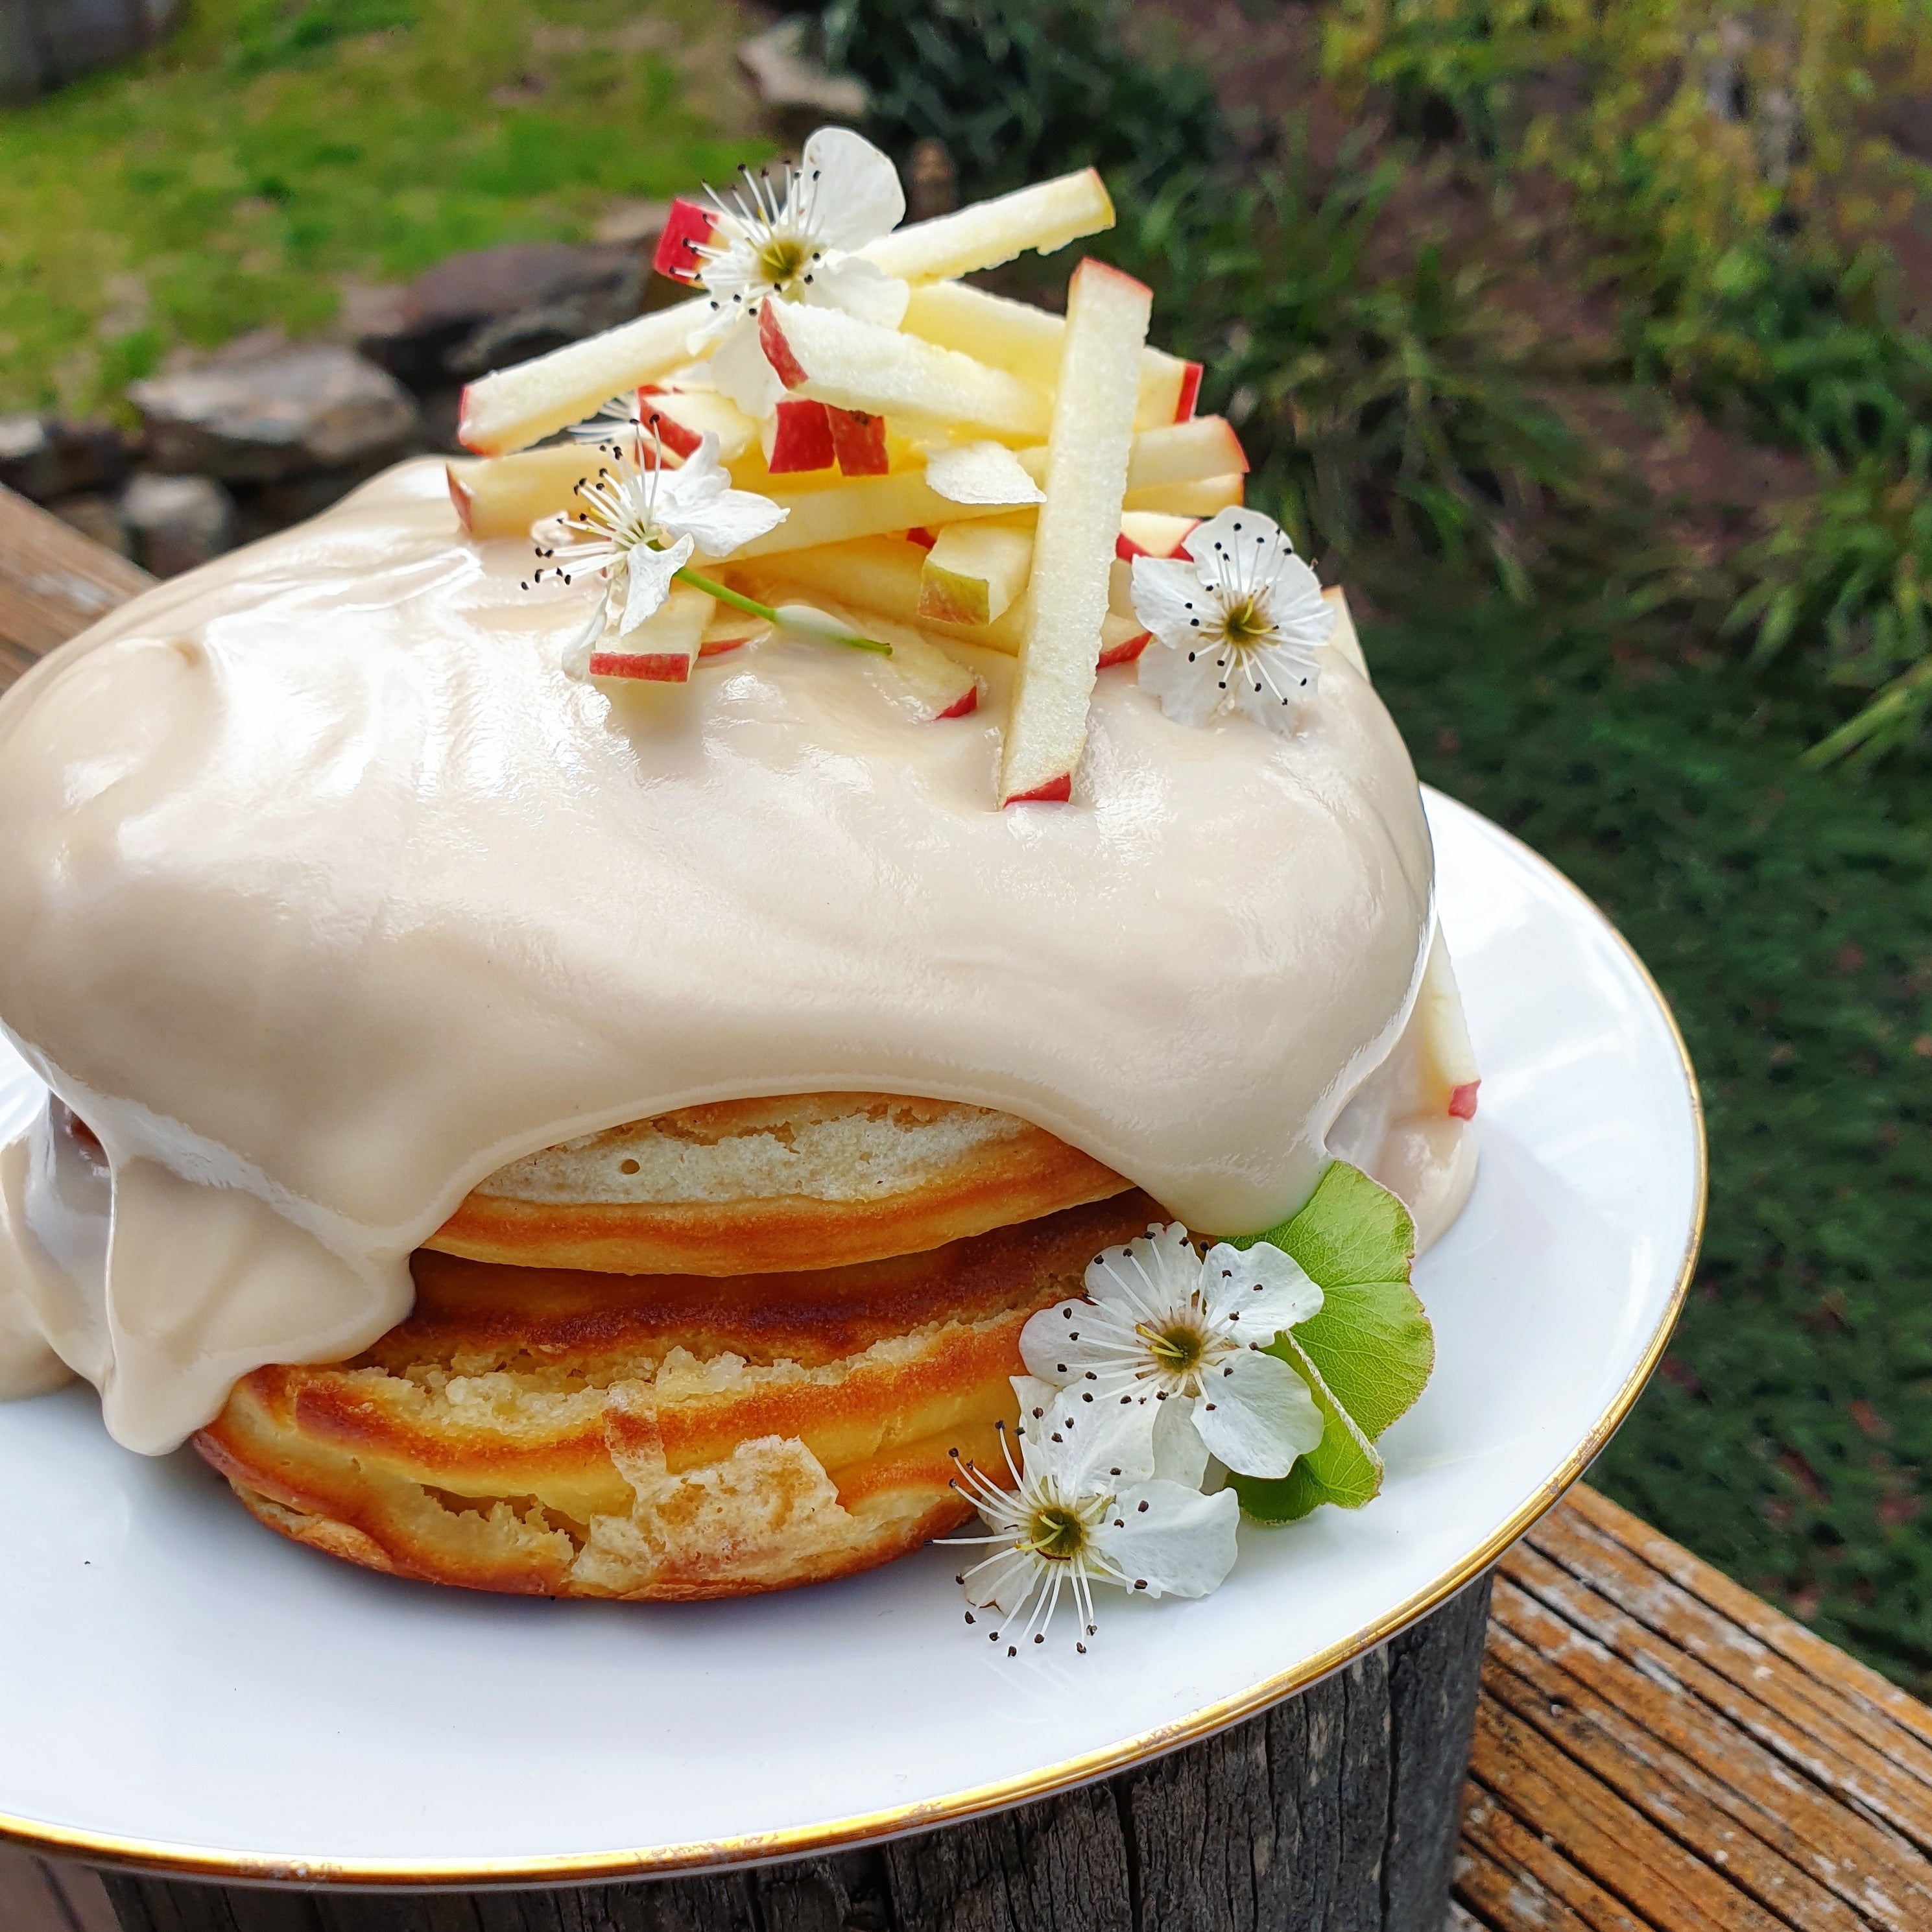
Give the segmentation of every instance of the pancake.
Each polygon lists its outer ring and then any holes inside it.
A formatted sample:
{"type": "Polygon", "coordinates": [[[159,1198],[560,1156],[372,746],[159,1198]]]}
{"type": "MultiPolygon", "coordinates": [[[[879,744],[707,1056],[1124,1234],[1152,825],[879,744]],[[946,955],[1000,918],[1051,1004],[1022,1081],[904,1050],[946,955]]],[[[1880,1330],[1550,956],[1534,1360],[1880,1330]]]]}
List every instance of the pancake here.
{"type": "Polygon", "coordinates": [[[972,1512],[951,1486],[952,1450],[995,1471],[1003,1467],[995,1424],[1017,1419],[1010,1376],[1022,1372],[1018,1335],[1031,1313],[1075,1293],[1094,1253],[1142,1232],[1160,1210],[1136,1191],[902,1257],[844,1267],[724,1277],[504,1267],[423,1250],[412,1261],[417,1300],[412,1314],[356,1358],[334,1366],[262,1367],[243,1378],[195,1444],[260,1520],[290,1538],[376,1570],[473,1588],[541,1595],[679,1600],[766,1592],[850,1574],[888,1561],[964,1522],[972,1512]]]}
{"type": "Polygon", "coordinates": [[[834,1094],[724,1102],[685,1108],[566,1142],[500,1168],[478,1186],[425,1246],[476,1261],[628,1274],[721,1276],[837,1267],[914,1252],[1122,1192],[1128,1181],[1039,1127],[990,1108],[878,1094],[834,1094]]]}

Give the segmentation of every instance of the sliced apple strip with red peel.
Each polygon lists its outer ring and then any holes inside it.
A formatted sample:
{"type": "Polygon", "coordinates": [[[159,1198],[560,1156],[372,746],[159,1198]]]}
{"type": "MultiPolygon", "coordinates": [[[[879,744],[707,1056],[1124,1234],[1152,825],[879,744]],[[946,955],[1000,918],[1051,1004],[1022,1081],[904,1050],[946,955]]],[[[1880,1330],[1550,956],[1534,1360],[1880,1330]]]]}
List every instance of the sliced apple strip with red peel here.
{"type": "Polygon", "coordinates": [[[1017,436],[1039,436],[1047,427],[1049,410],[1043,394],[1014,376],[897,331],[868,322],[837,310],[767,300],[759,311],[760,341],[768,361],[787,388],[843,408],[878,414],[903,414],[1017,436]]]}
{"type": "Polygon", "coordinates": [[[913,284],[946,280],[999,265],[1030,250],[1044,254],[1114,225],[1116,213],[1098,171],[1090,167],[897,230],[866,246],[861,252],[886,274],[913,284]]]}
{"type": "Polygon", "coordinates": [[[929,552],[934,546],[938,540],[937,533],[922,526],[915,526],[908,529],[904,534],[906,540],[929,552]]]}
{"type": "Polygon", "coordinates": [[[694,453],[704,434],[709,433],[718,436],[719,459],[728,464],[741,457],[758,440],[758,424],[724,395],[712,390],[684,390],[645,384],[638,392],[638,419],[648,425],[655,417],[665,447],[681,458],[694,453]]]}
{"type": "Polygon", "coordinates": [[[789,398],[779,401],[766,431],[764,454],[767,473],[776,476],[830,470],[836,466],[836,447],[829,412],[825,404],[812,400],[789,398]]]}
{"type": "Polygon", "coordinates": [[[564,512],[575,506],[574,486],[609,466],[609,459],[592,446],[567,443],[478,462],[457,462],[447,466],[450,493],[465,532],[478,541],[511,537],[528,538],[532,525],[542,518],[564,512]]]}
{"type": "MultiPolygon", "coordinates": [[[[759,489],[789,509],[786,520],[735,554],[739,560],[749,560],[922,529],[931,532],[962,520],[1009,514],[1010,506],[960,503],[932,489],[918,471],[905,471],[794,494],[769,488],[742,464],[734,468],[734,481],[741,488],[759,489]]],[[[1207,476],[1233,455],[1241,460],[1239,442],[1222,420],[1211,417],[1140,433],[1135,436],[1127,476],[1130,491],[1170,487],[1174,482],[1207,476]]],[[[1042,446],[1012,452],[1018,467],[1036,484],[1046,476],[1046,449],[1042,446]]]]}
{"type": "Polygon", "coordinates": [[[1135,279],[1088,258],[1080,263],[1070,283],[1066,332],[1048,446],[1044,500],[1038,515],[1024,636],[1012,690],[999,784],[1001,803],[1067,798],[1084,746],[1108,603],[1109,577],[1132,451],[1136,382],[1151,312],[1151,291],[1135,279]]]}
{"type": "Polygon", "coordinates": [[[472,382],[463,392],[458,435],[466,448],[481,454],[496,454],[520,450],[556,430],[593,416],[605,400],[657,380],[689,363],[688,338],[711,314],[710,300],[700,298],[651,314],[472,382]]]}
{"type": "Polygon", "coordinates": [[[1240,506],[1245,500],[1245,476],[1239,472],[1190,481],[1168,482],[1130,490],[1124,505],[1124,513],[1156,512],[1203,520],[1226,508],[1240,506]]]}
{"type": "Polygon", "coordinates": [[[1138,619],[1111,610],[1102,623],[1102,646],[1096,668],[1104,669],[1133,662],[1142,654],[1150,640],[1150,634],[1139,624],[1138,619]]]}
{"type": "Polygon", "coordinates": [[[837,466],[843,475],[853,477],[884,476],[890,469],[886,442],[885,421],[883,416],[827,406],[826,411],[837,466]]]}
{"type": "Polygon", "coordinates": [[[1167,560],[1184,554],[1185,538],[1199,525],[1199,518],[1150,512],[1124,512],[1120,532],[1116,544],[1116,556],[1130,562],[1136,556],[1167,560]]]}
{"type": "Polygon", "coordinates": [[[1423,1088],[1434,1106],[1454,1118],[1468,1119],[1474,1115],[1480,1078],[1448,949],[1438,926],[1432,940],[1418,1000],[1418,1017],[1421,1030],[1423,1088]]]}
{"type": "Polygon", "coordinates": [[[762,640],[771,634],[774,626],[767,620],[718,604],[704,631],[700,652],[700,658],[710,658],[762,640]]]}
{"type": "MultiPolygon", "coordinates": [[[[1064,317],[1032,304],[997,296],[963,282],[945,281],[914,289],[902,327],[905,332],[1010,372],[1049,394],[1058,385],[1066,324],[1064,317]]],[[[1140,428],[1170,424],[1192,416],[1199,387],[1202,368],[1150,346],[1142,352],[1135,421],[1140,428]]]]}
{"type": "Polygon", "coordinates": [[[718,607],[712,597],[679,584],[673,586],[663,606],[650,619],[625,636],[609,640],[608,648],[592,650],[589,658],[589,674],[592,677],[638,682],[686,682],[702,650],[706,631],[718,607]]]}
{"type": "Polygon", "coordinates": [[[1328,640],[1330,646],[1353,664],[1366,680],[1370,674],[1345,592],[1340,586],[1329,586],[1322,591],[1322,598],[1336,612],[1336,624],[1328,640]]]}
{"type": "Polygon", "coordinates": [[[986,625],[1000,617],[1024,592],[1031,566],[1034,544],[1033,530],[1002,521],[968,521],[944,526],[928,552],[922,572],[919,614],[922,617],[960,624],[986,625]]]}
{"type": "Polygon", "coordinates": [[[716,212],[682,196],[674,200],[654,253],[652,266],[656,272],[686,284],[694,284],[703,267],[703,258],[696,250],[710,242],[716,226],[716,212]]]}

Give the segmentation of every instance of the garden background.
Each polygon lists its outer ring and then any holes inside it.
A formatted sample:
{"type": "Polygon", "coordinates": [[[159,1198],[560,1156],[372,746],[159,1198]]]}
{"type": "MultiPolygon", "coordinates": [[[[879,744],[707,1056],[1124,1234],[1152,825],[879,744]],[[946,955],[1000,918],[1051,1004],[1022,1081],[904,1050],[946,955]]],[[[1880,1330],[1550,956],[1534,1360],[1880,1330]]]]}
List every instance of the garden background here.
{"type": "MultiPolygon", "coordinates": [[[[1207,362],[1204,404],[1235,418],[1256,466],[1252,491],[1356,604],[1372,668],[1426,778],[1516,831],[1593,894],[1642,953],[1675,1006],[1705,1086],[1713,1160],[1711,1220],[1694,1291],[1661,1372],[1594,1474],[1620,1501],[1923,1696],[1932,1690],[1932,1562],[1922,1490],[1931,1445],[1932,836],[1924,808],[1932,508],[1932,8],[1925,0],[838,0],[803,30],[803,53],[868,87],[867,130],[963,196],[1093,160],[1106,170],[1123,220],[1096,248],[1153,281],[1158,338],[1207,362]]],[[[801,124],[760,105],[734,55],[772,15],[682,0],[191,0],[182,24],[141,59],[0,112],[0,411],[133,424],[124,386],[250,329],[352,336],[373,300],[458,250],[621,233],[640,207],[776,152],[801,124]]]]}

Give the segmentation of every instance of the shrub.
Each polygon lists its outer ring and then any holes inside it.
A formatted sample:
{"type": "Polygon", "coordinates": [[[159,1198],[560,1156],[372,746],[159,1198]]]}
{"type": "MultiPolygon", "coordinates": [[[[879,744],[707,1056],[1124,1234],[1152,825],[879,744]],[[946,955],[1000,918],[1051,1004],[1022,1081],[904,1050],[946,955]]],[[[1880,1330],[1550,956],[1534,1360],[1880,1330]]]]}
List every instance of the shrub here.
{"type": "Polygon", "coordinates": [[[1125,0],[832,0],[822,22],[828,62],[864,81],[872,99],[868,129],[889,152],[903,156],[922,138],[944,142],[969,196],[998,191],[1077,166],[1096,165],[1123,190],[1218,158],[1226,141],[1212,88],[1200,73],[1184,65],[1155,69],[1130,48],[1125,0]]]}

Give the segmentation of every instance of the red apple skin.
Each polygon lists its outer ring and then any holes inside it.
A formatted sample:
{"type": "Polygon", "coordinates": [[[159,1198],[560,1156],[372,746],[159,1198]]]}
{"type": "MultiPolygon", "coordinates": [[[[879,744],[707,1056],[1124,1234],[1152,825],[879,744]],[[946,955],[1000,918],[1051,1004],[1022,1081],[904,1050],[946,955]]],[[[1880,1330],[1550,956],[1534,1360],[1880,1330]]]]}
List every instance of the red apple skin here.
{"type": "Polygon", "coordinates": [[[633,653],[605,652],[592,653],[588,667],[590,676],[638,681],[686,682],[689,680],[692,659],[681,653],[633,653]]]}
{"type": "Polygon", "coordinates": [[[473,494],[452,469],[446,466],[446,472],[447,488],[460,526],[466,534],[472,533],[473,527],[472,509],[473,494]]]}
{"type": "Polygon", "coordinates": [[[500,453],[476,439],[470,427],[470,386],[466,385],[459,399],[459,414],[457,434],[458,441],[464,448],[477,454],[490,454],[500,453]]]}
{"type": "Polygon", "coordinates": [[[1093,257],[1084,257],[1072,272],[1075,278],[1111,278],[1143,292],[1150,294],[1145,284],[1120,269],[1093,257]]]}
{"type": "Polygon", "coordinates": [[[674,199],[664,227],[660,236],[653,257],[653,268],[668,278],[688,285],[695,282],[702,266],[702,258],[696,254],[694,244],[708,244],[713,231],[715,219],[712,212],[684,197],[674,199]]]}
{"type": "Polygon", "coordinates": [[[956,718],[968,715],[976,710],[979,698],[978,688],[976,684],[969,688],[949,707],[934,714],[934,720],[956,718]]]}
{"type": "MultiPolygon", "coordinates": [[[[1118,560],[1131,562],[1136,557],[1144,556],[1163,560],[1178,557],[1192,561],[1191,556],[1186,548],[1184,538],[1168,552],[1151,551],[1124,532],[1116,539],[1115,555],[1118,560]]],[[[1190,524],[1189,533],[1198,526],[1202,520],[1196,518],[1190,524]]]]}
{"type": "Polygon", "coordinates": [[[803,386],[808,376],[790,349],[777,312],[781,304],[776,298],[768,298],[760,304],[758,318],[759,341],[767,360],[787,389],[795,389],[803,386]]]}
{"type": "Polygon", "coordinates": [[[1144,632],[1138,636],[1103,652],[1096,661],[1096,669],[1102,669],[1133,662],[1142,655],[1151,640],[1150,633],[1144,632]]]}
{"type": "Polygon", "coordinates": [[[669,393],[655,386],[644,386],[638,391],[638,416],[647,433],[654,429],[666,450],[681,458],[688,458],[699,448],[701,437],[675,418],[665,407],[654,405],[652,398],[669,393]]]}
{"type": "Polygon", "coordinates": [[[1447,1111],[1451,1117],[1465,1120],[1472,1119],[1477,1112],[1478,1090],[1480,1083],[1480,1079],[1459,1085],[1452,1090],[1447,1111]]]}
{"type": "Polygon", "coordinates": [[[826,406],[814,400],[787,400],[776,404],[775,437],[767,469],[774,474],[821,471],[833,467],[836,459],[836,443],[826,406]]]}
{"type": "Polygon", "coordinates": [[[1197,362],[1192,362],[1186,364],[1178,398],[1174,421],[1178,422],[1192,419],[1196,412],[1204,373],[1204,364],[1197,362]]]}
{"type": "Polygon", "coordinates": [[[1070,801],[1072,776],[1068,773],[1048,781],[1030,791],[1012,795],[1002,800],[1002,808],[1016,804],[1034,802],[1064,802],[1070,801]]]}
{"type": "Polygon", "coordinates": [[[905,532],[906,540],[928,551],[935,547],[938,539],[937,534],[924,526],[913,526],[905,532]]]}
{"type": "Polygon", "coordinates": [[[884,418],[880,416],[827,406],[830,432],[837,462],[842,473],[848,476],[886,475],[890,467],[886,443],[884,418]]]}

